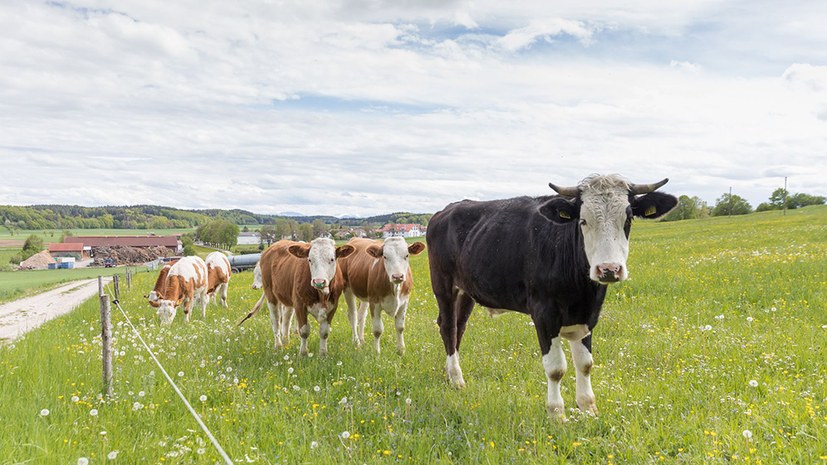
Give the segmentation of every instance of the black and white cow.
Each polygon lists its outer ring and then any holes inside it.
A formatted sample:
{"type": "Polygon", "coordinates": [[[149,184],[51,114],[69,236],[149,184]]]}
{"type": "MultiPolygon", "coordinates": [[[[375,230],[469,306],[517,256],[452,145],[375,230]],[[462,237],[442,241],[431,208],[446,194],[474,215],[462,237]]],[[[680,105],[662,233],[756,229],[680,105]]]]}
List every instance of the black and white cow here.
{"type": "Polygon", "coordinates": [[[561,339],[568,339],[576,372],[576,401],[579,408],[593,413],[597,411],[589,377],[593,361],[591,353],[591,332],[597,322],[608,284],[628,279],[627,258],[632,217],[657,218],[671,210],[678,202],[674,196],[654,191],[669,180],[647,185],[632,184],[619,175],[592,175],[573,187],[549,186],[561,195],[532,198],[524,197],[483,202],[466,200],[450,204],[431,218],[426,235],[433,291],[439,306],[438,322],[447,355],[446,371],[449,382],[456,387],[465,387],[458,352],[467,321],[475,302],[493,311],[510,310],[528,314],[534,322],[542,353],[542,361],[548,381],[547,407],[552,416],[564,418],[564,404],[560,392],[560,382],[567,368],[561,339]]]}

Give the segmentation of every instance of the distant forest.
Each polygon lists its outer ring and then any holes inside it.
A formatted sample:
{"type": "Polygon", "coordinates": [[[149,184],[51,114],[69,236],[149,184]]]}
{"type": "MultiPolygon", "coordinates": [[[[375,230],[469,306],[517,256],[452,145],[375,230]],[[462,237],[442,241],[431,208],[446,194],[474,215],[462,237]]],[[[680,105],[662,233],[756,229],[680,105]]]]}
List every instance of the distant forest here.
{"type": "Polygon", "coordinates": [[[239,209],[227,210],[214,209],[204,210],[185,210],[168,207],[148,205],[91,207],[63,205],[5,206],[0,205],[0,225],[12,230],[81,229],[164,229],[195,228],[214,219],[223,219],[241,226],[273,224],[280,219],[287,219],[302,223],[311,223],[318,219],[327,224],[348,227],[375,227],[390,223],[414,223],[426,225],[432,215],[400,212],[364,218],[338,218],[331,216],[283,216],[258,214],[239,209]]]}

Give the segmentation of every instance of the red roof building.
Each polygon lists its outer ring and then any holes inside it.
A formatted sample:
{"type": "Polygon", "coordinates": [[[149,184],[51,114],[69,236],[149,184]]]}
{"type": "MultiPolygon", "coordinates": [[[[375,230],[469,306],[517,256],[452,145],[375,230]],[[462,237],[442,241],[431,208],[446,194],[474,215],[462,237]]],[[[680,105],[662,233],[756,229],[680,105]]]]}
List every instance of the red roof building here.
{"type": "Polygon", "coordinates": [[[88,254],[89,248],[84,248],[84,244],[79,242],[74,243],[48,243],[48,252],[53,258],[64,257],[74,257],[78,259],[83,259],[88,258],[89,252],[88,254]]]}
{"type": "Polygon", "coordinates": [[[176,236],[165,236],[144,235],[140,236],[70,236],[64,238],[64,243],[81,243],[85,246],[96,247],[126,246],[140,248],[159,246],[163,246],[177,252],[179,248],[179,242],[176,236]]]}

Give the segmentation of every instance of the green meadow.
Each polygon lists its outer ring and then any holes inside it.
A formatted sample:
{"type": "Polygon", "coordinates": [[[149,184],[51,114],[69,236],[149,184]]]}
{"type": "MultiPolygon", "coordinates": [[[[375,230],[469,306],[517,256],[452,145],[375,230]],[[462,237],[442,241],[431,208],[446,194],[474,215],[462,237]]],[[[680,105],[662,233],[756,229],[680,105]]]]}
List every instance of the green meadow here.
{"type": "Polygon", "coordinates": [[[95,278],[99,276],[109,276],[125,272],[123,267],[117,268],[85,268],[50,270],[6,271],[0,271],[0,303],[37,293],[67,282],[84,279],[95,278]]]}
{"type": "MultiPolygon", "coordinates": [[[[230,309],[209,305],[205,319],[197,311],[188,325],[179,313],[171,328],[160,328],[155,314],[142,297],[154,285],[155,273],[138,273],[121,300],[132,321],[235,463],[546,463],[688,463],[813,464],[827,461],[827,207],[810,207],[798,210],[666,223],[635,222],[629,259],[630,281],[611,286],[594,337],[593,385],[600,415],[584,415],[574,408],[574,371],[571,364],[562,384],[568,419],[564,424],[551,419],[545,409],[546,386],[535,332],[528,317],[514,313],[491,319],[481,308],[471,317],[460,353],[467,387],[461,391],[450,388],[444,376],[445,355],[435,322],[438,310],[430,290],[426,252],[411,259],[416,284],[405,329],[407,353],[396,355],[392,322],[386,315],[381,354],[374,354],[370,343],[358,350],[352,346],[343,298],[334,321],[327,357],[298,358],[298,339],[294,334],[285,350],[275,350],[266,310],[239,327],[235,325],[261,294],[250,289],[251,272],[234,275],[230,284],[230,309]]],[[[221,459],[115,308],[114,313],[114,397],[101,399],[99,307],[94,298],[70,314],[50,322],[11,345],[0,348],[0,464],[215,463],[221,459]]],[[[318,350],[318,325],[311,323],[310,351],[318,350]]]]}

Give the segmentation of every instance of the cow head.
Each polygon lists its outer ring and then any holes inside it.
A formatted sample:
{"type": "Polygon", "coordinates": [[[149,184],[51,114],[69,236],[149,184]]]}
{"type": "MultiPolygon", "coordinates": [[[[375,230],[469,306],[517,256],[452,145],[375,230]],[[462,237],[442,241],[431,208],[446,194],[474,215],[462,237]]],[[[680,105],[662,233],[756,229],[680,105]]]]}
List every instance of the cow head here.
{"type": "Polygon", "coordinates": [[[160,300],[157,312],[162,326],[170,326],[176,314],[177,309],[174,302],[170,300],[160,300]]]}
{"type": "Polygon", "coordinates": [[[349,255],[355,250],[353,246],[347,244],[336,248],[334,240],[327,238],[316,238],[308,244],[299,244],[291,245],[288,249],[291,254],[299,258],[304,258],[308,260],[310,268],[311,280],[310,285],[325,294],[329,294],[329,286],[335,276],[336,270],[336,259],[345,257],[349,255]]]}
{"type": "Polygon", "coordinates": [[[656,218],[668,213],[677,203],[677,199],[671,195],[654,191],[668,182],[668,178],[657,183],[641,185],[630,183],[619,175],[593,175],[581,181],[576,187],[559,187],[549,182],[550,187],[562,196],[551,199],[540,207],[540,213],[549,220],[558,223],[577,222],[582,233],[584,248],[589,265],[589,276],[593,280],[604,284],[628,279],[628,270],[626,264],[629,248],[629,235],[633,217],[656,218]]]}
{"type": "Polygon", "coordinates": [[[416,255],[420,253],[425,249],[425,245],[421,242],[415,242],[409,245],[406,242],[403,237],[391,237],[386,240],[383,245],[372,245],[367,248],[367,253],[375,258],[380,258],[384,260],[384,268],[390,282],[397,285],[405,281],[409,266],[408,255],[416,255]]]}

